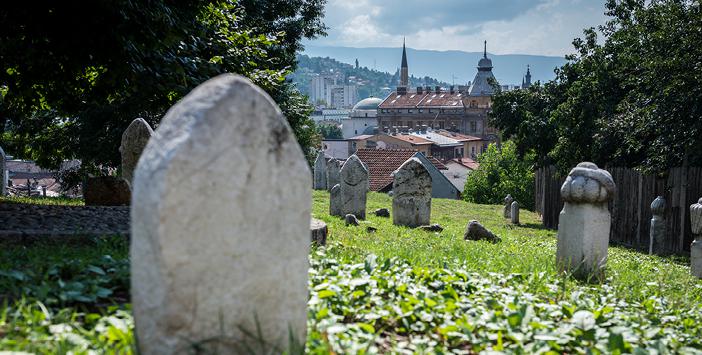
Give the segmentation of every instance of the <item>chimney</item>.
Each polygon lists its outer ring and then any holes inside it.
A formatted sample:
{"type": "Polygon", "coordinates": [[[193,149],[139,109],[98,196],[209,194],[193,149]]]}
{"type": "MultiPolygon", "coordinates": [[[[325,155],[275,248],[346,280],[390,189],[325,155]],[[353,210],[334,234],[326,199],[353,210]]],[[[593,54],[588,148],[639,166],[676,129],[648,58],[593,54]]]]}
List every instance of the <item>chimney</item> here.
{"type": "Polygon", "coordinates": [[[427,94],[430,94],[432,90],[431,87],[432,86],[426,86],[425,91],[427,94]]]}
{"type": "Polygon", "coordinates": [[[439,86],[435,86],[435,90],[437,94],[441,93],[441,87],[439,86]]]}
{"type": "Polygon", "coordinates": [[[420,132],[424,134],[428,133],[427,132],[427,125],[422,125],[420,129],[420,132]]]}
{"type": "Polygon", "coordinates": [[[423,88],[420,86],[418,86],[417,89],[417,94],[422,94],[423,92],[423,88]]]}
{"type": "Polygon", "coordinates": [[[401,86],[397,87],[397,93],[398,95],[402,95],[407,94],[407,87],[404,87],[401,86]]]}

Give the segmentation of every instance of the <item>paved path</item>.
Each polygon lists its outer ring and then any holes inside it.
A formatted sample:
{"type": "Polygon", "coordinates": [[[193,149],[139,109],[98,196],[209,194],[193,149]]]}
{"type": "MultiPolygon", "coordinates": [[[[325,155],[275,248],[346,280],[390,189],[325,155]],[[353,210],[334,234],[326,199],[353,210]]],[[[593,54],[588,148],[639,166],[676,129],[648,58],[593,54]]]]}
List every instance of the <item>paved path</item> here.
{"type": "Polygon", "coordinates": [[[21,240],[48,237],[76,236],[87,235],[95,236],[118,235],[128,236],[129,232],[129,206],[116,207],[98,206],[65,206],[0,203],[0,239],[17,239],[21,240]]]}

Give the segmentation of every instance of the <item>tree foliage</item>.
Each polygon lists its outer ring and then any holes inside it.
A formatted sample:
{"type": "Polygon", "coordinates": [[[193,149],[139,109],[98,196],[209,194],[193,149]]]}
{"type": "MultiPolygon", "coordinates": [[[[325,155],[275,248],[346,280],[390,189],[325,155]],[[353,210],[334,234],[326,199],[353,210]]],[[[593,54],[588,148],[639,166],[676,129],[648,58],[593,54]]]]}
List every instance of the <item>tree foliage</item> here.
{"type": "Polygon", "coordinates": [[[556,79],[543,85],[536,85],[528,90],[500,93],[495,96],[492,117],[493,124],[516,142],[521,153],[534,149],[540,157],[541,162],[555,162],[563,172],[581,161],[592,161],[601,165],[610,164],[640,168],[654,172],[682,164],[702,165],[702,87],[702,10],[699,2],[675,0],[633,0],[619,1],[609,0],[606,5],[608,22],[598,28],[604,39],[599,41],[596,29],[585,29],[584,37],[574,40],[575,54],[568,56],[569,63],[556,70],[556,79]]]}
{"type": "Polygon", "coordinates": [[[316,144],[318,138],[309,114],[311,109],[304,99],[284,77],[294,69],[294,55],[304,37],[310,38],[324,33],[320,10],[325,0],[297,0],[286,8],[258,7],[260,1],[244,1],[240,4],[233,0],[201,1],[183,1],[158,0],[145,2],[96,0],[88,2],[44,2],[40,4],[15,2],[8,4],[0,14],[0,85],[5,92],[0,111],[0,126],[4,133],[2,144],[17,156],[35,159],[40,165],[55,168],[63,159],[80,158],[86,164],[115,166],[119,164],[119,142],[122,132],[135,117],[142,117],[155,127],[167,109],[200,83],[221,73],[232,72],[247,76],[269,93],[282,109],[304,149],[316,144]],[[264,27],[267,20],[274,22],[264,27]]]}
{"type": "Polygon", "coordinates": [[[501,204],[507,194],[511,194],[522,208],[533,210],[534,206],[534,176],[533,167],[534,153],[528,153],[520,157],[515,143],[511,141],[506,141],[499,147],[495,144],[490,144],[487,150],[477,157],[479,167],[468,175],[463,194],[465,201],[484,204],[501,204]]]}
{"type": "Polygon", "coordinates": [[[319,124],[317,127],[320,135],[325,139],[343,139],[343,133],[340,127],[332,124],[319,124]]]}

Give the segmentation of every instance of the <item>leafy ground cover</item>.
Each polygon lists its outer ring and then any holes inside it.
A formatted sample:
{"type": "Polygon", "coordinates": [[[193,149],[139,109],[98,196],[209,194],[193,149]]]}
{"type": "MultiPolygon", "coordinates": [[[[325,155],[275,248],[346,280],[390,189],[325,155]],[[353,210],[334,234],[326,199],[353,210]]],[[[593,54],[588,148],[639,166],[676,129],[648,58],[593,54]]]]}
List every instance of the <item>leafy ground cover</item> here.
{"type": "MultiPolygon", "coordinates": [[[[540,228],[535,215],[523,210],[521,226],[513,226],[501,217],[501,206],[470,204],[462,201],[432,200],[432,222],[441,224],[446,229],[439,234],[393,226],[390,219],[371,216],[359,226],[344,226],[343,221],[328,216],[328,193],[314,192],[313,215],[329,223],[329,246],[312,250],[311,257],[307,353],[473,353],[484,352],[531,353],[599,353],[702,352],[702,283],[690,276],[685,258],[661,258],[611,246],[606,280],[600,283],[584,283],[558,273],[555,268],[555,232],[540,228]],[[475,218],[502,238],[502,243],[468,242],[461,239],[468,220],[475,218]],[[366,226],[374,226],[378,231],[368,233],[366,226]]],[[[96,238],[79,243],[45,242],[27,246],[0,243],[0,298],[5,302],[0,317],[0,349],[50,353],[84,353],[94,350],[125,353],[134,351],[133,321],[128,303],[129,281],[127,241],[115,238],[96,238]]],[[[367,210],[392,206],[388,196],[370,193],[367,210]]]]}

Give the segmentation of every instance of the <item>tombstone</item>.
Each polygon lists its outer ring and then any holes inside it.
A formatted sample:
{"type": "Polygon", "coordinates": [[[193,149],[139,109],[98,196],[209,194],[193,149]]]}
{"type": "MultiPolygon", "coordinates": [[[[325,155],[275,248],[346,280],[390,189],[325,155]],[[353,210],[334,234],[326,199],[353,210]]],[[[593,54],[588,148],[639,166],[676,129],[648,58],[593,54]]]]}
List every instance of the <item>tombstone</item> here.
{"type": "Polygon", "coordinates": [[[520,211],[520,207],[517,201],[513,201],[510,208],[510,213],[511,223],[514,224],[518,225],[520,224],[519,217],[520,211]]]}
{"type": "Polygon", "coordinates": [[[8,174],[6,174],[6,155],[3,149],[0,146],[0,172],[2,175],[2,181],[0,184],[0,196],[4,196],[7,195],[7,190],[8,174]]]}
{"type": "Polygon", "coordinates": [[[503,214],[504,218],[511,218],[511,205],[514,200],[510,194],[509,194],[505,197],[504,201],[504,205],[503,214]]]}
{"type": "Polygon", "coordinates": [[[320,151],[315,161],[314,168],[314,190],[327,190],[327,174],[326,159],[323,151],[320,151]]]}
{"type": "Polygon", "coordinates": [[[691,245],[691,272],[693,276],[702,279],[702,198],[700,198],[697,203],[690,206],[690,211],[691,229],[694,239],[691,245]]]}
{"type": "Polygon", "coordinates": [[[330,192],[330,208],[329,215],[334,216],[343,217],[344,215],[341,210],[341,189],[340,184],[335,184],[332,188],[330,192]]]}
{"type": "Polygon", "coordinates": [[[309,193],[311,174],[303,153],[281,111],[267,94],[247,79],[236,75],[224,74],[201,84],[169,110],[143,152],[134,175],[133,194],[131,209],[131,292],[139,349],[142,354],[167,354],[193,352],[220,353],[243,353],[252,347],[263,352],[285,352],[293,342],[304,344],[306,340],[311,197],[309,193]]]}
{"type": "Polygon", "coordinates": [[[651,204],[650,206],[653,216],[650,222],[650,233],[649,254],[662,254],[665,252],[666,224],[664,214],[666,206],[666,202],[663,196],[658,196],[651,204]]]}
{"type": "Polygon", "coordinates": [[[470,240],[474,241],[485,240],[492,243],[497,243],[501,242],[501,238],[500,238],[486,228],[476,220],[470,220],[467,225],[464,234],[464,240],[470,240]]]}
{"type": "Polygon", "coordinates": [[[329,190],[331,190],[335,185],[340,183],[340,173],[341,165],[340,161],[335,159],[330,159],[332,160],[328,161],[326,166],[327,174],[326,182],[329,190]]]}
{"type": "Polygon", "coordinates": [[[611,217],[608,207],[608,203],[615,191],[615,184],[609,172],[598,168],[594,163],[582,162],[572,169],[561,188],[561,195],[565,205],[559,216],[557,251],[557,262],[560,269],[570,272],[578,278],[587,278],[593,276],[599,278],[603,276],[607,258],[607,252],[611,222],[611,217]]]}
{"type": "Polygon", "coordinates": [[[318,246],[322,246],[326,245],[326,243],[328,232],[328,228],[325,222],[314,218],[311,218],[310,224],[311,242],[318,246]]]}
{"type": "Polygon", "coordinates": [[[430,224],[432,182],[430,174],[419,159],[413,157],[404,162],[393,174],[393,206],[392,210],[393,224],[398,225],[407,226],[412,228],[430,224]]]}
{"type": "Polygon", "coordinates": [[[121,159],[122,177],[132,185],[134,170],[141,154],[153,133],[151,126],[142,118],[135,118],[123,133],[119,150],[121,154],[121,159]]]}
{"type": "Polygon", "coordinates": [[[351,213],[359,219],[365,219],[366,213],[366,208],[367,194],[369,187],[369,174],[366,167],[355,154],[346,160],[341,169],[340,200],[340,215],[344,216],[351,213]]]}

